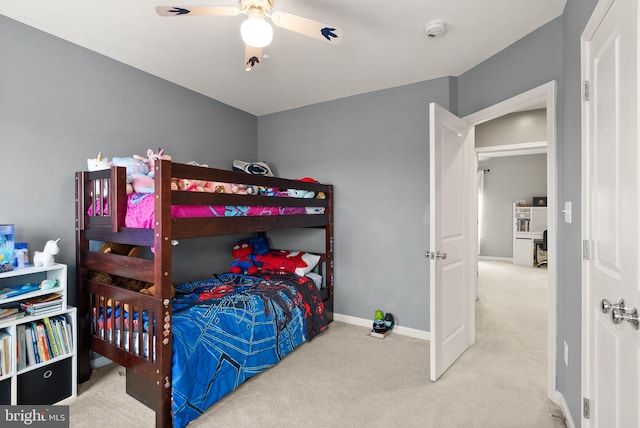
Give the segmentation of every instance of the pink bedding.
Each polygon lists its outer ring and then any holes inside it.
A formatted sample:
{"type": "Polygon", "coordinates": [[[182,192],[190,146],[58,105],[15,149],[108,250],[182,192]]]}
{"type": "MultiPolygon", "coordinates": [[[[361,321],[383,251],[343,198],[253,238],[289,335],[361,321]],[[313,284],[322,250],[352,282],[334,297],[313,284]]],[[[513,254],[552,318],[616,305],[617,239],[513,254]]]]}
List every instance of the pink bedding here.
{"type": "MultiPolygon", "coordinates": [[[[302,214],[320,214],[324,213],[324,208],[289,207],[239,206],[172,206],[171,210],[171,214],[173,218],[192,217],[216,217],[249,216],[285,215],[302,214]]],[[[128,206],[125,221],[126,227],[141,228],[153,228],[154,218],[154,205],[153,194],[147,193],[133,193],[128,195],[128,206]]]]}

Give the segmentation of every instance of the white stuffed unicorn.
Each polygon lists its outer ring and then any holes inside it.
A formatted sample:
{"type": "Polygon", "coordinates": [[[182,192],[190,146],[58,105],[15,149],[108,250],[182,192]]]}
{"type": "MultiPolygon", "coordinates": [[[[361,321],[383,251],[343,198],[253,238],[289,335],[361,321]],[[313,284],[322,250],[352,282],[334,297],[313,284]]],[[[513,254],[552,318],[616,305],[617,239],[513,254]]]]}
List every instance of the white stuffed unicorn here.
{"type": "Polygon", "coordinates": [[[33,259],[34,263],[34,266],[50,266],[55,263],[54,256],[59,254],[60,250],[58,243],[60,240],[60,238],[56,240],[49,240],[45,245],[43,252],[35,251],[33,259]]]}
{"type": "Polygon", "coordinates": [[[88,171],[96,171],[110,168],[112,164],[108,158],[102,156],[101,151],[96,158],[88,158],[87,163],[88,171]]]}

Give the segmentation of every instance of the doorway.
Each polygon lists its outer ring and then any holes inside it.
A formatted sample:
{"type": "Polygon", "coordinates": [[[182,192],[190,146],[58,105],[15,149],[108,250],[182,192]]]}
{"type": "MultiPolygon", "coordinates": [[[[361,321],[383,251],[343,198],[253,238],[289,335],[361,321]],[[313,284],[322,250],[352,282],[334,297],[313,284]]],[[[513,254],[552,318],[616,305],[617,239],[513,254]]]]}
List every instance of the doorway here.
{"type": "MultiPolygon", "coordinates": [[[[547,238],[548,258],[547,315],[547,397],[559,405],[561,400],[556,394],[556,336],[557,279],[556,266],[557,249],[556,242],[556,205],[557,183],[556,148],[556,83],[553,81],[467,116],[463,119],[472,125],[478,125],[511,113],[541,108],[546,109],[547,178],[547,238]]],[[[501,146],[500,150],[522,150],[536,148],[526,145],[509,145],[501,146]]],[[[477,169],[477,163],[472,167],[477,169]]],[[[475,210],[477,214],[477,205],[475,210]]]]}

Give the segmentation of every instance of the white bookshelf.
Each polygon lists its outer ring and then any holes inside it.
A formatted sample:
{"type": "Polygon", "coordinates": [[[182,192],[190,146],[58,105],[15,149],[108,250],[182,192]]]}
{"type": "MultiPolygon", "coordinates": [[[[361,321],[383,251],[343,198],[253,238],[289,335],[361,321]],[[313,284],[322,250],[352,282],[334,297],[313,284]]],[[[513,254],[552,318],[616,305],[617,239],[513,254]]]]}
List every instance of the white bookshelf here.
{"type": "Polygon", "coordinates": [[[60,294],[62,303],[60,308],[36,315],[27,315],[0,320],[0,332],[6,332],[10,338],[10,356],[3,356],[10,358],[9,371],[0,375],[0,405],[41,404],[46,405],[55,403],[77,394],[77,319],[76,308],[68,305],[67,274],[67,266],[63,264],[56,264],[46,267],[27,267],[0,273],[0,289],[21,284],[38,284],[45,279],[57,280],[57,286],[45,290],[39,289],[11,297],[0,299],[0,307],[16,306],[20,302],[41,296],[60,294]],[[66,350],[59,349],[58,355],[50,355],[50,358],[28,364],[25,358],[21,364],[18,360],[18,355],[25,355],[27,342],[19,343],[18,334],[19,326],[29,327],[42,322],[46,318],[63,320],[71,326],[70,343],[66,350]]]}
{"type": "Polygon", "coordinates": [[[518,206],[514,203],[513,208],[513,260],[514,264],[526,266],[533,266],[534,262],[535,241],[543,239],[543,234],[547,227],[547,207],[518,206]]]}

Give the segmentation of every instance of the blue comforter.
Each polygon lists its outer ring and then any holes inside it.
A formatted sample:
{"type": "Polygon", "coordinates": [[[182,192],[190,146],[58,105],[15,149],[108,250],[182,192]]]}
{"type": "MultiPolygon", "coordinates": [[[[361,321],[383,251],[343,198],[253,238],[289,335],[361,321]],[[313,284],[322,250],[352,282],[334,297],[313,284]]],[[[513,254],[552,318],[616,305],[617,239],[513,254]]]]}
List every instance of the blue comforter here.
{"type": "Polygon", "coordinates": [[[307,278],[294,275],[253,277],[231,274],[223,274],[210,280],[184,284],[176,287],[177,294],[173,302],[173,358],[172,362],[173,418],[174,427],[183,427],[228,393],[232,391],[249,378],[274,365],[300,344],[318,334],[326,328],[323,316],[323,306],[315,285],[307,278]]]}

